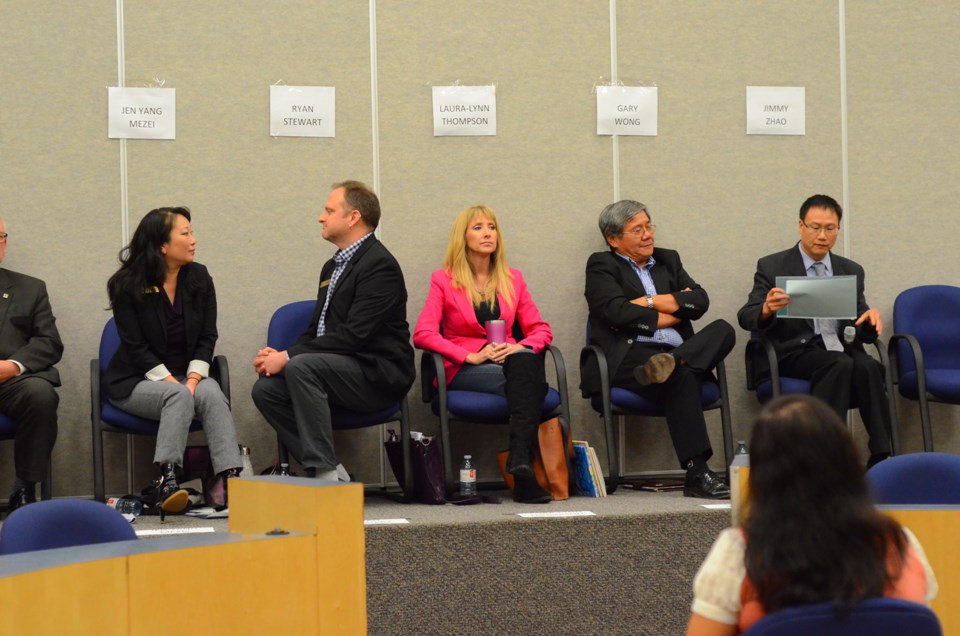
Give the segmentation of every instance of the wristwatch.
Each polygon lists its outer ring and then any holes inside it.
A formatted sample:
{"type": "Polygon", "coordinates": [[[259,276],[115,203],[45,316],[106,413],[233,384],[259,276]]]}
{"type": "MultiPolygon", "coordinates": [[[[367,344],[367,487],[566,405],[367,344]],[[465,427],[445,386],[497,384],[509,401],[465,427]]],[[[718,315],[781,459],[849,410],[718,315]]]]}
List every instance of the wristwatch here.
{"type": "Polygon", "coordinates": [[[651,309],[655,308],[654,307],[653,297],[651,294],[647,294],[646,297],[647,303],[647,307],[651,309]]]}

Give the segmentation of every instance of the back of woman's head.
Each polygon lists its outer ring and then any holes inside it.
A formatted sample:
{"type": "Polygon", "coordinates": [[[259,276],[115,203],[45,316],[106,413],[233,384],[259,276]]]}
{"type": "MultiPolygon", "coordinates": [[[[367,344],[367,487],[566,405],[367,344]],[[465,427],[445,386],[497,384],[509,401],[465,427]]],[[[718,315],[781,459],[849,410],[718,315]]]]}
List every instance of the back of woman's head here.
{"type": "Polygon", "coordinates": [[[860,460],[850,435],[838,415],[821,400],[806,395],[791,395],[771,401],[760,413],[751,436],[748,513],[744,525],[747,539],[746,564],[748,577],[757,590],[759,599],[768,612],[791,606],[824,601],[851,603],[861,598],[881,595],[892,575],[898,573],[905,547],[905,538],[896,521],[880,515],[871,504],[860,460]],[[888,559],[892,554],[893,573],[888,571],[888,559]]]}
{"type": "Polygon", "coordinates": [[[145,288],[162,285],[166,271],[166,266],[160,247],[169,241],[177,216],[184,216],[187,221],[191,220],[190,210],[185,207],[162,207],[150,211],[140,221],[129,244],[120,251],[119,258],[121,265],[119,269],[108,281],[108,295],[112,304],[119,294],[127,293],[138,299],[145,288]]]}
{"type": "Polygon", "coordinates": [[[860,460],[852,439],[844,424],[834,411],[819,399],[804,395],[790,395],[771,401],[761,412],[753,428],[749,450],[751,463],[750,478],[751,505],[763,507],[789,501],[789,511],[808,505],[821,505],[836,499],[846,502],[867,502],[867,489],[860,460]]]}

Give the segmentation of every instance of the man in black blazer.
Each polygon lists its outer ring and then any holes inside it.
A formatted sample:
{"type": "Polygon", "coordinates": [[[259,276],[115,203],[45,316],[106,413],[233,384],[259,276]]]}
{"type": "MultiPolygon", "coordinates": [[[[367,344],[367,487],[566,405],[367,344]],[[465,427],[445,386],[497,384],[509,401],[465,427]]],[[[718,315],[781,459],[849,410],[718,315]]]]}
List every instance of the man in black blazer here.
{"type": "MultiPolygon", "coordinates": [[[[0,412],[17,423],[14,447],[16,481],[9,502],[9,511],[36,500],[35,485],[46,477],[58,430],[57,414],[58,396],[54,388],[60,385],[59,373],[54,366],[61,358],[63,347],[55,322],[44,281],[5,269],[0,269],[0,412]]],[[[0,218],[0,262],[4,259],[8,238],[4,222],[0,218]]]]}
{"type": "MultiPolygon", "coordinates": [[[[589,308],[590,343],[600,346],[606,356],[611,385],[622,387],[663,404],[670,433],[680,465],[687,471],[684,488],[685,497],[724,498],[729,496],[729,488],[708,467],[706,461],[713,455],[702,410],[701,383],[730,351],[735,343],[734,330],[729,323],[718,319],[695,335],[691,322],[703,316],[709,307],[708,294],[685,270],[676,251],[654,247],[654,230],[649,213],[643,203],[625,200],[607,206],[600,215],[599,227],[611,250],[590,255],[586,269],[585,295],[589,308]]],[[[581,368],[581,391],[586,398],[600,390],[599,370],[592,364],[581,368]]]]}
{"type": "MultiPolygon", "coordinates": [[[[858,263],[830,252],[836,241],[842,218],[842,208],[832,197],[819,194],[808,198],[800,207],[798,227],[800,241],[793,248],[761,258],[758,263],[753,286],[746,303],[737,313],[740,327],[752,331],[761,331],[775,346],[781,375],[810,380],[812,394],[824,400],[844,419],[854,399],[869,435],[870,458],[868,467],[890,455],[890,415],[888,411],[882,367],[863,349],[863,343],[874,343],[883,331],[881,312],[868,306],[864,294],[864,270],[858,263]],[[837,321],[777,318],[777,311],[790,304],[790,297],[775,284],[777,276],[818,276],[855,275],[857,283],[857,319],[837,321]],[[855,336],[848,342],[844,336],[845,328],[853,326],[855,336]]],[[[755,381],[770,377],[765,357],[758,357],[754,365],[755,381]]]]}
{"type": "Polygon", "coordinates": [[[335,185],[319,218],[324,238],[340,248],[322,269],[317,302],[308,328],[288,350],[260,349],[253,363],[260,376],[253,388],[253,401],[293,455],[300,461],[308,475],[336,481],[338,464],[334,448],[330,410],[331,403],[356,411],[375,411],[403,398],[415,379],[415,368],[406,313],[407,294],[400,265],[374,235],[380,216],[380,205],[376,195],[360,182],[348,181],[335,185]]]}

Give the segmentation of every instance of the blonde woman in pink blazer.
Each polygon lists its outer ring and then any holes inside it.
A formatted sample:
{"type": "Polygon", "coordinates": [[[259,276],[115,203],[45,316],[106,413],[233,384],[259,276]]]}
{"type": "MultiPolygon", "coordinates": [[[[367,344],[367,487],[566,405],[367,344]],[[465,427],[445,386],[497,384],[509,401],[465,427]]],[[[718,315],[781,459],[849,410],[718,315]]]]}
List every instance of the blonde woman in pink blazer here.
{"type": "Polygon", "coordinates": [[[514,500],[523,503],[547,503],[551,497],[537,485],[532,468],[532,451],[546,391],[543,350],[552,340],[552,330],[542,318],[519,271],[508,267],[500,227],[493,210],[485,206],[473,206],[460,211],[453,226],[442,268],[432,274],[430,292],[417,322],[413,337],[414,347],[443,356],[448,388],[497,394],[506,397],[509,409],[509,455],[506,468],[515,478],[514,500]],[[486,324],[488,320],[504,320],[506,342],[488,343],[486,324]],[[512,336],[514,325],[519,325],[524,338],[518,342],[512,336]]]}

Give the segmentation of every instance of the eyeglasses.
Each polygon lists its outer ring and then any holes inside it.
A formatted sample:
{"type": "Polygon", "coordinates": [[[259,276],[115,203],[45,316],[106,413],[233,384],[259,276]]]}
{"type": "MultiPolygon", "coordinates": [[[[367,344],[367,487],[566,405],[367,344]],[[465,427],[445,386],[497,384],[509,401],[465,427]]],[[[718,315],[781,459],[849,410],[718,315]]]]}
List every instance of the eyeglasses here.
{"type": "Polygon", "coordinates": [[[636,236],[640,236],[646,233],[653,234],[656,228],[656,226],[652,224],[640,226],[628,231],[625,231],[621,234],[625,235],[636,236]]]}
{"type": "Polygon", "coordinates": [[[5,232],[0,232],[0,241],[4,241],[8,239],[9,234],[5,232]]]}
{"type": "Polygon", "coordinates": [[[801,219],[801,224],[807,229],[818,236],[822,232],[827,236],[832,236],[837,234],[839,230],[839,226],[824,226],[826,227],[808,225],[801,219]]]}

